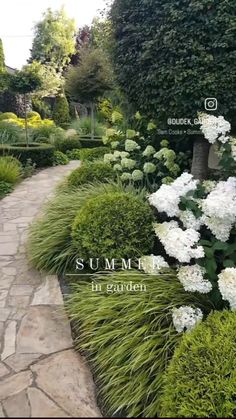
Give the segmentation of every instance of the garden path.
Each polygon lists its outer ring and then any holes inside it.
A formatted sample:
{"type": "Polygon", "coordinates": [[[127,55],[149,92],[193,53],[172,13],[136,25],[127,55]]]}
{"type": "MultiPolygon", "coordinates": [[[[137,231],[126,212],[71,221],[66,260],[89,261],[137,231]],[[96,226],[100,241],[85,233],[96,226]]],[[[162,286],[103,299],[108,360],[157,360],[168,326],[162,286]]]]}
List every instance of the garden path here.
{"type": "Polygon", "coordinates": [[[63,308],[63,301],[57,277],[51,276],[46,277],[31,268],[27,262],[25,246],[27,238],[27,231],[32,220],[38,215],[43,204],[53,192],[56,185],[66,175],[78,166],[78,162],[70,162],[69,165],[50,168],[44,170],[21,183],[11,194],[0,201],[0,355],[0,417],[101,417],[100,413],[96,403],[95,389],[92,377],[84,359],[74,351],[71,335],[70,325],[63,308]]]}

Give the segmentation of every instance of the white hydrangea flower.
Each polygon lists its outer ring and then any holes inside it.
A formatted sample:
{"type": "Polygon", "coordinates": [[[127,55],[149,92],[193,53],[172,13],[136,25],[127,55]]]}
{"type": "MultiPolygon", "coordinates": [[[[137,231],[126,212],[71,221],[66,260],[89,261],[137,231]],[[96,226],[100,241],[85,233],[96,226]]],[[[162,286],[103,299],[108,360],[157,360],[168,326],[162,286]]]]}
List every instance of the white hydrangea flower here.
{"type": "Polygon", "coordinates": [[[218,276],[219,280],[218,282],[218,286],[223,299],[224,300],[228,301],[232,310],[236,310],[236,268],[225,268],[218,276]]]}
{"type": "Polygon", "coordinates": [[[121,181],[128,181],[132,179],[132,175],[130,173],[124,172],[121,176],[121,178],[120,176],[121,181]]]}
{"type": "Polygon", "coordinates": [[[199,181],[193,179],[192,175],[187,173],[183,173],[180,177],[175,180],[172,184],[168,185],[163,184],[156,192],[150,195],[149,200],[150,204],[156,208],[160,212],[165,212],[169,217],[178,216],[180,211],[179,208],[179,204],[182,196],[185,196],[188,192],[193,191],[197,188],[199,181]]]}
{"type": "Polygon", "coordinates": [[[141,147],[139,146],[137,142],[130,139],[127,139],[125,142],[125,149],[127,152],[131,152],[136,150],[140,150],[141,147]]]}
{"type": "Polygon", "coordinates": [[[164,247],[167,254],[172,257],[176,258],[179,262],[184,263],[190,263],[192,258],[197,259],[204,257],[204,250],[202,246],[197,246],[200,239],[200,234],[192,228],[185,230],[181,229],[176,221],[171,221],[160,224],[154,223],[154,229],[156,234],[159,239],[164,247]]]}
{"type": "Polygon", "coordinates": [[[142,171],[140,170],[134,170],[132,174],[132,178],[134,182],[143,180],[144,175],[142,171]]]}
{"type": "Polygon", "coordinates": [[[129,153],[127,152],[116,150],[115,150],[113,154],[114,155],[114,159],[117,160],[121,158],[125,158],[129,157],[129,153]]]}
{"type": "Polygon", "coordinates": [[[151,255],[149,256],[143,256],[140,261],[141,268],[143,269],[145,273],[150,274],[159,274],[163,267],[164,268],[169,268],[169,266],[168,264],[162,256],[157,256],[151,255]]]}
{"type": "Polygon", "coordinates": [[[221,217],[211,217],[203,216],[202,219],[204,223],[212,233],[217,239],[223,242],[227,242],[229,239],[231,233],[232,227],[232,223],[230,220],[219,218],[221,217]]]}
{"type": "Polygon", "coordinates": [[[113,155],[115,154],[107,153],[109,154],[105,154],[104,157],[104,162],[107,163],[115,162],[116,160],[115,156],[113,155]]]}
{"type": "Polygon", "coordinates": [[[198,323],[202,321],[203,317],[203,315],[202,311],[198,308],[193,308],[190,306],[181,306],[181,307],[177,309],[177,308],[173,310],[172,314],[173,322],[175,328],[178,333],[180,333],[186,331],[191,331],[198,323]]]}
{"type": "Polygon", "coordinates": [[[149,145],[148,145],[145,150],[144,150],[142,154],[143,154],[144,157],[149,157],[155,154],[156,152],[155,148],[153,146],[149,145]]]}
{"type": "Polygon", "coordinates": [[[113,170],[118,171],[122,171],[123,170],[121,165],[120,164],[116,164],[113,166],[113,170]]]}
{"type": "Polygon", "coordinates": [[[206,180],[202,182],[202,185],[206,193],[210,193],[216,186],[217,182],[216,181],[206,180]]]}
{"type": "Polygon", "coordinates": [[[196,264],[195,265],[187,266],[183,266],[179,268],[177,276],[179,280],[182,284],[185,290],[186,291],[191,292],[208,293],[212,290],[212,285],[210,281],[204,279],[204,275],[206,272],[204,268],[196,264]]]}
{"type": "Polygon", "coordinates": [[[225,143],[229,140],[229,136],[226,134],[230,132],[231,128],[231,124],[227,121],[225,120],[223,116],[221,116],[217,117],[213,115],[203,114],[201,115],[200,116],[200,128],[205,137],[208,141],[209,143],[214,144],[217,140],[221,142],[221,143],[225,143]]]}
{"type": "Polygon", "coordinates": [[[129,169],[133,169],[135,167],[136,163],[136,161],[132,159],[126,158],[122,158],[121,162],[121,166],[124,168],[129,169]]]}
{"type": "Polygon", "coordinates": [[[183,224],[186,229],[191,228],[192,228],[197,231],[199,230],[204,223],[203,219],[202,217],[198,218],[197,219],[191,210],[186,210],[184,211],[179,211],[179,215],[178,213],[179,218],[183,224]]]}
{"type": "Polygon", "coordinates": [[[150,174],[155,172],[156,170],[156,166],[152,163],[147,162],[149,163],[145,163],[143,168],[144,172],[145,173],[150,174]]]}
{"type": "Polygon", "coordinates": [[[130,154],[129,153],[125,151],[121,151],[120,153],[119,151],[119,155],[122,159],[128,157],[129,157],[130,154]]]}
{"type": "Polygon", "coordinates": [[[149,196],[149,203],[153,206],[159,211],[157,212],[164,212],[170,217],[177,216],[179,213],[179,209],[180,197],[178,193],[175,189],[172,188],[172,185],[168,185],[164,184],[158,189],[158,191],[154,193],[149,196]]]}
{"type": "Polygon", "coordinates": [[[116,149],[119,144],[119,141],[113,141],[111,144],[111,148],[114,149],[116,149]]]}
{"type": "Polygon", "coordinates": [[[219,182],[216,186],[210,193],[202,202],[201,206],[204,214],[204,221],[206,225],[212,232],[218,240],[227,241],[229,237],[232,228],[236,221],[236,177],[230,177],[227,181],[223,181],[219,182]]]}

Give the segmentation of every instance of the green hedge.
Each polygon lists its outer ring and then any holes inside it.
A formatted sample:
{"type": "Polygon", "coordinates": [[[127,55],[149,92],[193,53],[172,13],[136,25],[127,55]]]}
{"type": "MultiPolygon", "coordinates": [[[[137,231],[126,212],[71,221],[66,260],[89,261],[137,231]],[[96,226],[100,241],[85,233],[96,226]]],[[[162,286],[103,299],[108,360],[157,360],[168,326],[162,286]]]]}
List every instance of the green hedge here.
{"type": "Polygon", "coordinates": [[[36,167],[45,167],[53,165],[54,157],[54,146],[49,144],[31,143],[30,142],[29,147],[26,147],[26,144],[22,143],[21,144],[5,145],[0,145],[0,156],[11,155],[15,157],[24,165],[30,159],[32,163],[35,163],[36,167]]]}
{"type": "Polygon", "coordinates": [[[185,417],[204,418],[232,418],[236,416],[236,312],[224,311],[222,312],[215,312],[209,316],[205,322],[198,325],[193,332],[185,334],[179,347],[176,351],[165,376],[165,384],[162,399],[162,412],[161,417],[176,417],[181,418],[185,417]]]}
{"type": "Polygon", "coordinates": [[[75,149],[79,149],[81,148],[81,144],[79,138],[79,136],[75,136],[75,137],[64,138],[60,138],[56,139],[54,143],[55,147],[57,150],[63,152],[61,153],[66,153],[75,149]]]}
{"type": "Polygon", "coordinates": [[[91,137],[83,137],[81,138],[80,139],[80,143],[81,141],[82,148],[92,148],[96,147],[103,146],[103,143],[101,137],[95,137],[94,141],[93,139],[92,141],[91,137]]]}

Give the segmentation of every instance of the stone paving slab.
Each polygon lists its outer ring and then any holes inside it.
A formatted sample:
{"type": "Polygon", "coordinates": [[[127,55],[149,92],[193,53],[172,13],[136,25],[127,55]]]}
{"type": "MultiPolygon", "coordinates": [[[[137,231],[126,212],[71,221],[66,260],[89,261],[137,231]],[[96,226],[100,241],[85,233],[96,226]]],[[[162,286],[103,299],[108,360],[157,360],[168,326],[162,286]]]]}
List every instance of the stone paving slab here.
{"type": "Polygon", "coordinates": [[[33,219],[39,214],[43,204],[52,194],[57,184],[80,163],[71,161],[69,165],[46,169],[21,183],[11,194],[0,201],[0,417],[102,417],[97,405],[94,382],[88,367],[84,359],[74,351],[69,322],[64,310],[62,297],[57,277],[53,276],[44,276],[28,265],[25,251],[28,229],[33,219]]]}

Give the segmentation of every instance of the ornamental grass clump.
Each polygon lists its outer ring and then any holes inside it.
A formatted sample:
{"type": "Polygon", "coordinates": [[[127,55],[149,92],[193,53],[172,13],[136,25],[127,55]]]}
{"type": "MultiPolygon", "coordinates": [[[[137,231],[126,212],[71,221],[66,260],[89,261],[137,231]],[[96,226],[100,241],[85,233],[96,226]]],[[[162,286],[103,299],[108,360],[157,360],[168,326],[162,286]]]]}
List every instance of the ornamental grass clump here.
{"type": "Polygon", "coordinates": [[[104,414],[110,417],[118,415],[122,417],[158,417],[160,410],[160,403],[159,399],[163,383],[163,374],[182,336],[177,333],[172,323],[172,309],[182,305],[190,305],[200,307],[206,315],[210,310],[207,300],[202,296],[194,294],[186,293],[173,272],[169,270],[166,274],[148,275],[135,271],[117,272],[110,275],[96,275],[95,280],[97,285],[101,287],[101,291],[93,292],[92,283],[82,281],[73,286],[73,293],[67,299],[67,309],[72,321],[74,331],[77,337],[75,343],[78,350],[84,351],[90,361],[98,387],[101,403],[104,409],[104,414]],[[126,286],[130,287],[128,292],[126,286]]]}
{"type": "Polygon", "coordinates": [[[89,200],[88,200],[78,213],[73,224],[72,234],[74,245],[77,249],[78,255],[86,260],[97,257],[100,258],[117,258],[115,259],[138,257],[142,255],[147,254],[153,250],[154,242],[154,234],[152,231],[152,225],[154,218],[152,211],[147,203],[139,197],[126,192],[110,192],[89,200]]]}
{"type": "MultiPolygon", "coordinates": [[[[105,194],[109,194],[112,192],[124,192],[124,186],[113,183],[108,183],[104,184],[97,182],[96,183],[87,185],[82,185],[77,189],[72,191],[68,190],[62,192],[58,192],[45,207],[40,218],[34,221],[31,227],[28,243],[28,257],[33,266],[39,270],[54,273],[61,273],[71,269],[75,269],[75,261],[78,256],[77,248],[73,244],[71,233],[74,220],[80,210],[87,200],[98,197],[105,194]]],[[[143,200],[145,199],[146,191],[138,191],[129,187],[129,193],[135,195],[141,196],[143,200]]]]}
{"type": "Polygon", "coordinates": [[[15,159],[7,156],[8,157],[0,157],[0,182],[5,182],[9,184],[14,184],[19,180],[21,173],[21,166],[19,162],[15,159]]]}
{"type": "Polygon", "coordinates": [[[164,383],[163,394],[161,398],[161,417],[195,417],[200,418],[207,417],[226,418],[235,417],[236,413],[236,338],[235,330],[236,326],[236,312],[222,311],[224,312],[215,312],[210,315],[205,322],[197,326],[193,332],[185,334],[171,361],[164,378],[164,383]]]}

